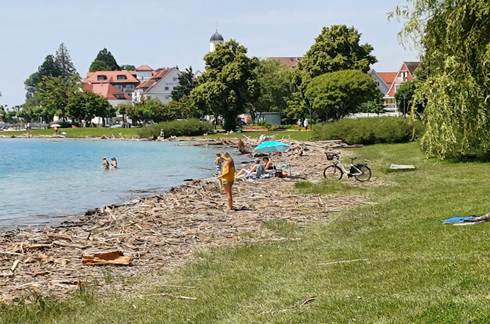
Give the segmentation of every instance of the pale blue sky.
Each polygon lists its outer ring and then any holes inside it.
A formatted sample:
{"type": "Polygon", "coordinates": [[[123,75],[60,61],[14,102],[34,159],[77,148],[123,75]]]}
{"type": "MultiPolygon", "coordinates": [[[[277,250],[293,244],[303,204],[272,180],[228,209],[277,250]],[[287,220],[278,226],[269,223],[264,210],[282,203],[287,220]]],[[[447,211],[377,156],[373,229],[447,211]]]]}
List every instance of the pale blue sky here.
{"type": "Polygon", "coordinates": [[[113,53],[119,64],[148,64],[154,68],[169,66],[185,67],[191,65],[196,69],[203,69],[202,57],[207,52],[209,38],[218,23],[220,33],[227,39],[234,38],[246,46],[250,55],[261,57],[274,56],[302,56],[311,45],[323,26],[340,23],[355,26],[362,34],[362,41],[372,44],[379,62],[373,67],[378,71],[397,70],[403,60],[415,60],[419,56],[415,51],[405,49],[400,45],[397,35],[401,25],[387,19],[387,13],[398,4],[403,4],[406,0],[304,0],[300,1],[286,0],[146,0],[142,1],[126,0],[2,0],[0,20],[0,93],[0,104],[16,105],[24,101],[24,81],[42,62],[46,55],[54,53],[60,42],[66,43],[77,70],[84,77],[89,65],[99,50],[106,47],[113,53]]]}

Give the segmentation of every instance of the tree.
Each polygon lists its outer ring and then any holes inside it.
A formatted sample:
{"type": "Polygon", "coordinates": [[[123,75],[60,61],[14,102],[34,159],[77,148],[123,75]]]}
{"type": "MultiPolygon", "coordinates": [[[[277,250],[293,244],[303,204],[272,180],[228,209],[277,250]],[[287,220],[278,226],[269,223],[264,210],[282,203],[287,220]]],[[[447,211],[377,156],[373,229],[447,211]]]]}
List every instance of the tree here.
{"type": "Polygon", "coordinates": [[[279,112],[284,112],[288,106],[288,101],[292,99],[292,85],[294,73],[293,70],[274,60],[267,59],[265,60],[260,60],[256,70],[257,80],[260,90],[260,95],[255,106],[257,112],[264,112],[268,111],[279,112]]]}
{"type": "Polygon", "coordinates": [[[136,69],[137,68],[133,65],[124,65],[120,66],[121,71],[122,70],[131,71],[135,71],[136,69]]]}
{"type": "Polygon", "coordinates": [[[42,64],[38,67],[38,71],[31,74],[28,78],[24,83],[27,92],[26,97],[29,98],[33,96],[36,90],[37,86],[41,81],[45,77],[59,77],[62,75],[61,70],[55,59],[54,55],[49,55],[45,57],[45,58],[42,64]]]}
{"type": "Polygon", "coordinates": [[[347,70],[323,74],[313,79],[308,86],[305,95],[311,104],[312,110],[316,117],[323,121],[333,120],[337,120],[351,113],[357,112],[361,104],[374,100],[379,97],[379,91],[374,81],[369,75],[358,70],[347,70]]]}
{"type": "Polygon", "coordinates": [[[424,113],[425,103],[423,102],[414,102],[414,96],[418,86],[419,81],[414,79],[406,82],[401,85],[396,92],[395,97],[397,105],[401,111],[406,115],[410,110],[420,115],[424,113]],[[415,109],[412,109],[412,105],[415,105],[415,109]]]}
{"type": "Polygon", "coordinates": [[[353,27],[348,27],[345,25],[333,25],[328,27],[324,27],[321,32],[303,58],[299,62],[294,78],[293,84],[295,85],[295,100],[290,102],[288,106],[288,115],[307,115],[311,108],[311,104],[305,96],[305,92],[311,79],[326,73],[344,70],[359,70],[365,72],[369,71],[370,65],[377,62],[376,58],[372,55],[373,47],[368,44],[360,44],[360,40],[361,34],[353,27]],[[299,100],[302,102],[299,106],[291,106],[299,100]]]}
{"type": "Polygon", "coordinates": [[[180,73],[178,79],[179,83],[173,90],[171,94],[172,95],[172,99],[178,101],[185,97],[189,95],[196,85],[195,76],[191,66],[184,71],[180,73]]]}
{"type": "Polygon", "coordinates": [[[106,99],[98,95],[91,92],[83,91],[78,91],[69,97],[67,107],[67,111],[69,116],[75,120],[80,122],[84,121],[89,122],[95,117],[113,117],[112,107],[106,99]]]}
{"type": "Polygon", "coordinates": [[[234,130],[237,125],[237,116],[255,103],[260,93],[255,73],[256,68],[258,64],[258,58],[247,58],[247,49],[234,40],[232,40],[219,44],[214,52],[208,53],[205,57],[205,71],[198,79],[198,86],[191,91],[191,102],[198,108],[203,111],[210,112],[216,116],[221,115],[224,119],[224,126],[225,130],[234,130]]]}
{"type": "Polygon", "coordinates": [[[470,154],[484,154],[490,150],[490,102],[488,94],[490,93],[490,23],[490,12],[487,0],[412,0],[410,6],[395,10],[395,14],[403,15],[407,20],[402,34],[412,36],[422,44],[424,51],[422,62],[424,73],[416,90],[412,110],[416,109],[416,104],[421,103],[425,104],[424,117],[426,131],[421,140],[421,146],[428,156],[435,156],[442,159],[470,154]]]}
{"type": "Polygon", "coordinates": [[[111,53],[111,52],[104,48],[98,53],[95,59],[91,64],[89,68],[90,73],[91,72],[100,71],[115,71],[120,70],[120,68],[115,59],[111,53]]]}
{"type": "Polygon", "coordinates": [[[46,121],[52,120],[53,116],[58,115],[64,120],[67,116],[67,109],[69,98],[79,89],[77,81],[75,78],[65,80],[63,77],[45,77],[38,86],[36,94],[39,104],[44,110],[43,114],[46,118],[46,121]]]}
{"type": "Polygon", "coordinates": [[[61,43],[55,55],[55,62],[59,70],[60,76],[65,79],[74,78],[80,78],[75,68],[70,56],[69,52],[64,43],[61,43]]]}
{"type": "Polygon", "coordinates": [[[348,28],[346,25],[332,25],[334,26],[324,27],[319,35],[304,57],[299,61],[299,70],[305,73],[310,79],[325,73],[343,70],[359,70],[364,72],[368,72],[370,65],[377,62],[376,58],[371,54],[373,47],[368,44],[360,44],[360,40],[361,34],[353,27],[348,28]]]}

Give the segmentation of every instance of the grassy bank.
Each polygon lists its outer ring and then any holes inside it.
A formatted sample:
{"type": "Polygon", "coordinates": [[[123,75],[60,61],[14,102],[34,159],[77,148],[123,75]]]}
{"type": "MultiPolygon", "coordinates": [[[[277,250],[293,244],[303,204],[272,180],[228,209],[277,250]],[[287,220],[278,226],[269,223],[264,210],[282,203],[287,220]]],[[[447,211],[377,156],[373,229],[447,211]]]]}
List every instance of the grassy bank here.
{"type": "Polygon", "coordinates": [[[291,240],[244,246],[233,249],[220,249],[201,253],[196,261],[173,274],[167,275],[149,291],[121,295],[116,292],[108,298],[95,297],[85,293],[66,302],[41,299],[32,305],[0,307],[0,323],[70,323],[74,322],[95,323],[109,322],[116,323],[239,323],[262,322],[292,323],[343,322],[394,322],[401,323],[424,322],[485,322],[490,316],[489,279],[490,263],[488,257],[490,224],[467,226],[440,225],[441,219],[458,214],[479,214],[490,211],[490,185],[485,174],[489,164],[475,162],[458,164],[424,159],[416,143],[367,146],[355,152],[359,156],[369,160],[379,184],[368,189],[338,183],[298,184],[296,190],[338,195],[351,194],[367,195],[374,204],[331,214],[328,222],[303,226],[282,222],[272,222],[265,225],[291,240]],[[406,173],[389,173],[387,167],[391,162],[416,164],[417,171],[406,173]],[[155,294],[163,292],[176,296],[191,296],[197,300],[183,300],[155,294]]]}
{"type": "MultiPolygon", "coordinates": [[[[64,128],[59,130],[59,134],[66,133],[65,137],[72,138],[85,138],[87,137],[92,138],[105,136],[105,137],[128,138],[138,138],[138,128],[64,128]]],[[[55,135],[54,129],[44,129],[42,130],[36,129],[31,132],[33,137],[50,136],[55,135]]],[[[0,132],[0,136],[26,136],[28,132],[24,131],[4,131],[0,132]]]]}

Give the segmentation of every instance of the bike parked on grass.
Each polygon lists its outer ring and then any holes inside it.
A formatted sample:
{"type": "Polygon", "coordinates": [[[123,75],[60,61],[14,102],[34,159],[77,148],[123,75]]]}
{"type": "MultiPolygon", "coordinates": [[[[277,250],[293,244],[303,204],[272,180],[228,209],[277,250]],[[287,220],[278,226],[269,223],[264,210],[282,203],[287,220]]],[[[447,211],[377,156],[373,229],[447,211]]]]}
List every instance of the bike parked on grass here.
{"type": "Polygon", "coordinates": [[[323,174],[325,178],[330,178],[334,179],[341,180],[345,173],[349,178],[354,177],[358,181],[362,182],[369,181],[371,178],[372,173],[370,168],[368,167],[367,163],[359,163],[353,164],[357,157],[351,157],[351,163],[348,170],[344,166],[340,158],[340,154],[333,152],[325,152],[328,161],[333,161],[331,165],[327,166],[324,170],[323,174]]]}

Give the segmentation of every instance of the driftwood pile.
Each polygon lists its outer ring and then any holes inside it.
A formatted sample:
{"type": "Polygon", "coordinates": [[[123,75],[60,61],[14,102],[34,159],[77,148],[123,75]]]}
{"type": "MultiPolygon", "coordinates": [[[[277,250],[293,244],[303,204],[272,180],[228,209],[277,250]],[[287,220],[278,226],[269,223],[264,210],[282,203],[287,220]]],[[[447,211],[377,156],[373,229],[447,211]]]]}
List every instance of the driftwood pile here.
{"type": "MultiPolygon", "coordinates": [[[[284,179],[272,178],[252,182],[240,181],[234,186],[235,196],[235,206],[240,210],[233,212],[225,211],[225,200],[214,179],[198,180],[173,189],[162,195],[137,200],[123,205],[106,207],[66,221],[60,226],[40,228],[24,228],[4,232],[0,237],[0,301],[11,302],[22,296],[38,295],[65,296],[86,283],[115,288],[119,291],[132,288],[119,279],[109,284],[106,279],[108,270],[114,278],[123,278],[170,268],[188,261],[193,251],[204,247],[282,239],[264,227],[263,223],[269,220],[286,220],[298,223],[324,219],[331,213],[347,207],[360,204],[365,200],[361,197],[331,197],[299,194],[293,190],[295,179],[284,179]]],[[[296,175],[306,179],[318,179],[325,164],[324,149],[339,146],[337,142],[298,143],[302,148],[302,155],[294,153],[290,160],[296,175]]]]}

